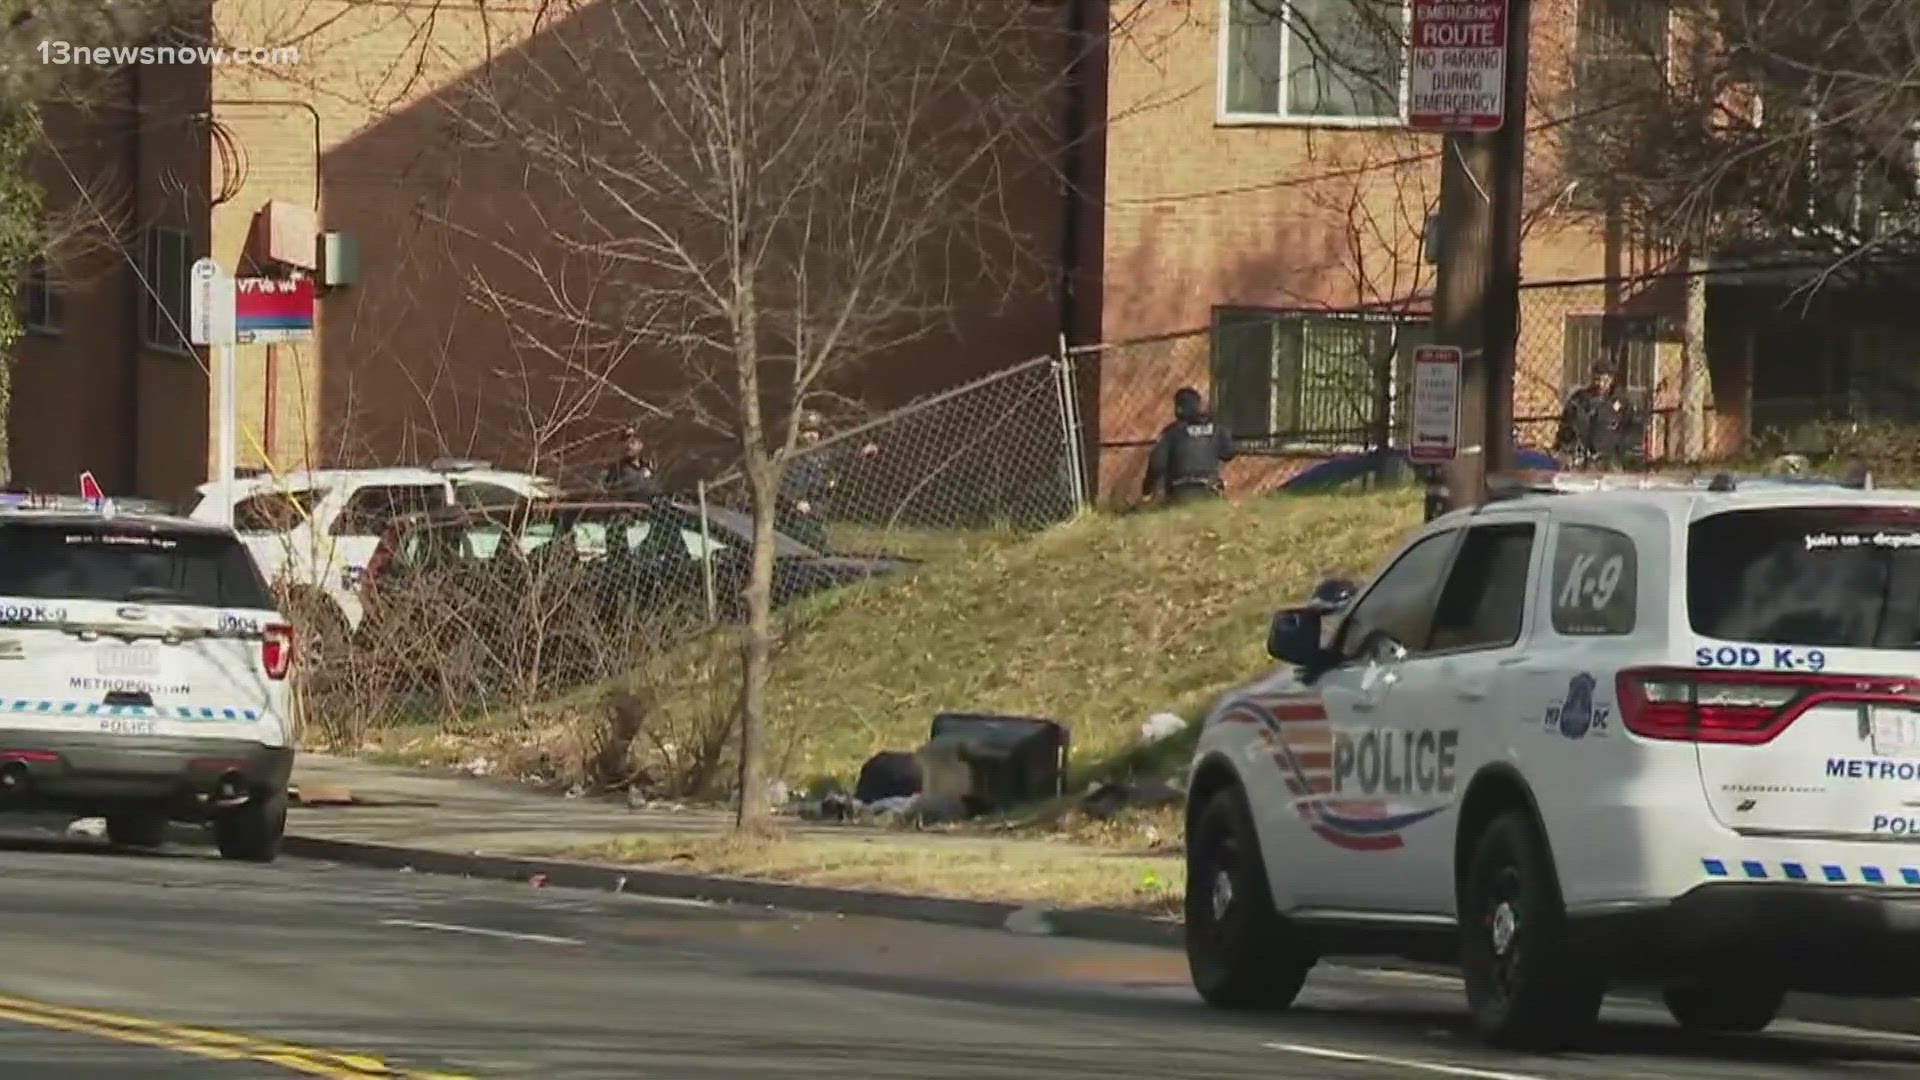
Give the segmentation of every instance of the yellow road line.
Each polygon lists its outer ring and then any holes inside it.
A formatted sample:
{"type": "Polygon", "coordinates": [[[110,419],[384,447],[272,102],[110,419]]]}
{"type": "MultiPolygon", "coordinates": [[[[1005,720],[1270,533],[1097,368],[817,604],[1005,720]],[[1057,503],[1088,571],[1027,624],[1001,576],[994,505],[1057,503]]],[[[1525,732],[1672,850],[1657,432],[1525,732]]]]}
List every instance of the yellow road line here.
{"type": "Polygon", "coordinates": [[[396,1080],[470,1080],[458,1075],[394,1069],[377,1057],[310,1048],[229,1032],[170,1024],[96,1010],[59,1005],[0,995],[0,1021],[10,1020],[25,1025],[79,1034],[218,1060],[255,1061],[330,1080],[365,1080],[369,1078],[392,1078],[396,1080]]]}

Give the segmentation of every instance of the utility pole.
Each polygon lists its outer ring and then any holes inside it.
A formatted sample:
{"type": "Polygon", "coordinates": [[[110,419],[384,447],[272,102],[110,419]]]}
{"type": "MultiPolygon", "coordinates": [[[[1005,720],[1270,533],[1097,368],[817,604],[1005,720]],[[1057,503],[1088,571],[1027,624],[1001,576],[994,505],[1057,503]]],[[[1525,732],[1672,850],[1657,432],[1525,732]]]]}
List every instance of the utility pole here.
{"type": "Polygon", "coordinates": [[[1527,73],[1531,19],[1531,0],[1507,0],[1506,54],[1504,72],[1505,117],[1498,130],[1445,135],[1440,195],[1438,280],[1435,303],[1436,341],[1462,348],[1459,455],[1447,468],[1448,501],[1454,510],[1484,502],[1488,475],[1509,471],[1513,463],[1513,416],[1525,167],[1527,73]]]}

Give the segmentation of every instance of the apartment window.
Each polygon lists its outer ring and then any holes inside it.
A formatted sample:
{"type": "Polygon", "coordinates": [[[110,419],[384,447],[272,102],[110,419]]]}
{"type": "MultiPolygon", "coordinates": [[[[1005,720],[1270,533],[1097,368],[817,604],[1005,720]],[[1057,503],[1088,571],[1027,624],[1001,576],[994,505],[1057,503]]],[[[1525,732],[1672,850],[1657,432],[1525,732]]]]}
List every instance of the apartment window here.
{"type": "Polygon", "coordinates": [[[1216,314],[1213,341],[1212,398],[1216,417],[1239,441],[1270,448],[1330,448],[1373,445],[1384,428],[1393,441],[1403,441],[1408,409],[1403,409],[1414,347],[1431,339],[1427,321],[1356,315],[1229,310],[1216,314]]]}
{"type": "Polygon", "coordinates": [[[1568,391],[1587,382],[1594,368],[1603,364],[1612,369],[1625,389],[1645,393],[1653,391],[1656,378],[1656,351],[1657,319],[1651,316],[1629,315],[1572,315],[1565,319],[1563,386],[1568,391]]]}
{"type": "Polygon", "coordinates": [[[27,268],[19,285],[22,322],[25,328],[31,332],[46,334],[59,334],[64,327],[64,287],[53,278],[44,260],[36,259],[27,268]]]}
{"type": "Polygon", "coordinates": [[[1574,76],[1577,115],[1601,111],[1621,103],[1631,95],[1664,85],[1669,53],[1670,0],[1580,0],[1577,15],[1574,76]]]}
{"type": "Polygon", "coordinates": [[[186,233],[173,229],[151,228],[146,231],[142,268],[145,284],[142,325],[143,341],[149,348],[185,353],[190,350],[187,334],[189,318],[190,271],[192,261],[186,233]]]}
{"type": "Polygon", "coordinates": [[[1402,116],[1405,64],[1406,0],[1222,0],[1221,112],[1227,120],[1265,120],[1352,126],[1397,124],[1402,116]]]}

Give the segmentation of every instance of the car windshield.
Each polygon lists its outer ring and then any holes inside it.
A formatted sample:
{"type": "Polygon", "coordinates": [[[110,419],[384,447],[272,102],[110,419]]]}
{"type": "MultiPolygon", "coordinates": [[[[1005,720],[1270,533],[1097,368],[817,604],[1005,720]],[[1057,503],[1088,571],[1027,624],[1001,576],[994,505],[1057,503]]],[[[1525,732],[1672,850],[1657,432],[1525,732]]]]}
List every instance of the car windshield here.
{"type": "Polygon", "coordinates": [[[147,527],[85,524],[10,523],[0,527],[0,595],[18,598],[57,599],[274,610],[275,603],[246,548],[232,537],[215,533],[158,531],[147,527]]]}
{"type": "Polygon", "coordinates": [[[1687,601],[1691,626],[1696,633],[1725,640],[1813,646],[1894,649],[1920,649],[1920,507],[1828,506],[1729,511],[1695,521],[1689,535],[1687,601]]]}

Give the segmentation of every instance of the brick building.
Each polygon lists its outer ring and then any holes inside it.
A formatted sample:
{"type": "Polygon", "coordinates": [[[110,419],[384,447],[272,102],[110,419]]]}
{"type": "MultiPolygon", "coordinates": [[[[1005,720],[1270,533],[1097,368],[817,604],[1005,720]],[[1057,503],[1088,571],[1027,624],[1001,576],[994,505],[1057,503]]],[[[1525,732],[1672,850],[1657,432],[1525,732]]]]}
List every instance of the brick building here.
{"type": "MultiPolygon", "coordinates": [[[[1120,342],[1194,328],[1205,332],[1103,353],[1099,406],[1103,491],[1124,492],[1135,484],[1150,436],[1167,418],[1169,396],[1181,384],[1211,389],[1219,417],[1262,451],[1243,455],[1228,480],[1241,491],[1269,486],[1321,455],[1372,443],[1404,424],[1403,391],[1411,347],[1429,339],[1435,263],[1424,243],[1439,193],[1439,137],[1405,131],[1401,41],[1348,16],[1368,0],[1295,0],[1319,42],[1295,41],[1299,23],[1273,21],[1246,0],[1169,0],[1137,32],[1157,48],[1116,51],[1110,76],[1104,235],[1103,341],[1120,342]],[[1391,355],[1399,375],[1392,390],[1380,386],[1381,357],[1391,355]]],[[[1687,388],[1701,425],[1713,392],[1737,397],[1739,371],[1706,373],[1701,348],[1690,378],[1683,369],[1690,309],[1697,323],[1703,299],[1672,271],[1688,268],[1680,252],[1642,250],[1577,194],[1558,162],[1565,117],[1578,109],[1578,67],[1606,63],[1607,3],[1541,0],[1535,3],[1523,295],[1515,410],[1520,419],[1550,416],[1596,360],[1615,362],[1666,417],[1677,416],[1687,388]]],[[[1724,440],[1701,431],[1692,453],[1724,440]]],[[[1521,425],[1537,441],[1550,424],[1521,425]]]]}
{"type": "MultiPolygon", "coordinates": [[[[534,249],[568,196],[532,194],[515,147],[475,146],[448,114],[481,81],[526,64],[562,36],[588,40],[607,16],[604,5],[454,0],[421,4],[381,0],[207,0],[205,39],[242,49],[298,49],[274,63],[153,63],[119,71],[85,108],[49,110],[50,146],[38,166],[53,205],[93,218],[96,235],[27,283],[28,332],[18,347],[10,433],[15,478],[40,487],[66,488],[80,469],[92,469],[111,490],[174,498],[205,479],[213,459],[207,350],[187,346],[188,267],[207,255],[238,276],[312,271],[266,258],[270,222],[335,235],[357,256],[350,283],[320,290],[311,342],[238,348],[238,453],[241,466],[415,462],[451,452],[526,465],[531,444],[545,445],[540,469],[568,474],[603,462],[618,423],[649,417],[621,395],[656,401],[685,385],[680,376],[649,360],[583,374],[527,348],[475,294],[477,280],[510,279],[516,263],[502,248],[534,249]],[[580,386],[603,374],[619,391],[588,395],[580,386]]],[[[1014,286],[996,280],[957,297],[951,332],[914,342],[910,362],[881,364],[861,395],[881,408],[1057,348],[1063,292],[1049,270],[1014,286]]],[[[1021,225],[1053,253],[1070,240],[1064,198],[1050,161],[1007,194],[1021,225]]],[[[1044,18],[1085,10],[1057,4],[1044,18]]]]}
{"type": "MultiPolygon", "coordinates": [[[[219,0],[210,8],[219,41],[300,43],[298,66],[143,67],[121,79],[119,99],[52,125],[62,150],[45,179],[71,202],[74,177],[118,179],[127,259],[102,249],[65,268],[63,290],[29,289],[30,334],[19,349],[11,433],[17,474],[53,486],[90,467],[117,489],[174,495],[204,477],[209,459],[207,375],[172,329],[185,307],[185,266],[202,253],[244,272],[263,207],[308,208],[318,228],[358,242],[358,281],[323,294],[312,344],[240,349],[243,464],[415,460],[448,451],[519,461],[540,382],[557,374],[526,354],[471,295],[474,268],[499,267],[497,245],[541,235],[511,152],[479,152],[450,136],[446,105],[485,69],[540,47],[549,4],[219,0]]],[[[1404,131],[1400,47],[1352,13],[1398,0],[1290,0],[1320,39],[1311,50],[1245,0],[1065,0],[1044,6],[1089,27],[1126,8],[1132,21],[1063,94],[1059,169],[1008,195],[1033,235],[1058,239],[1042,283],[1014,298],[962,299],[952,335],[923,344],[861,392],[881,407],[1071,343],[1103,342],[1086,410],[1102,494],[1131,490],[1177,386],[1209,388],[1220,415],[1251,448],[1230,478],[1242,491],[1269,486],[1319,455],[1390,439],[1405,421],[1403,383],[1410,346],[1428,338],[1435,264],[1426,243],[1438,191],[1440,138],[1404,131]]],[[[1780,281],[1704,274],[1697,254],[1639,244],[1563,163],[1596,72],[1668,60],[1615,48],[1624,19],[1646,23],[1646,0],[1535,0],[1517,417],[1538,442],[1563,396],[1596,360],[1615,363],[1657,411],[1658,451],[1692,457],[1734,446],[1747,430],[1754,387],[1812,367],[1769,344],[1823,339],[1818,327],[1778,323],[1780,281]]],[[[646,369],[621,372],[621,388],[644,397],[663,381],[646,369]]],[[[620,410],[603,402],[582,428],[611,427],[620,410]]],[[[595,18],[591,3],[565,17],[595,18]]]]}

